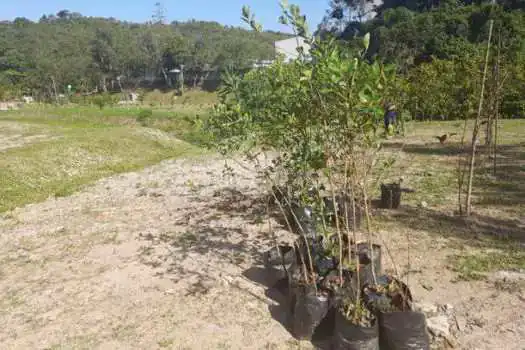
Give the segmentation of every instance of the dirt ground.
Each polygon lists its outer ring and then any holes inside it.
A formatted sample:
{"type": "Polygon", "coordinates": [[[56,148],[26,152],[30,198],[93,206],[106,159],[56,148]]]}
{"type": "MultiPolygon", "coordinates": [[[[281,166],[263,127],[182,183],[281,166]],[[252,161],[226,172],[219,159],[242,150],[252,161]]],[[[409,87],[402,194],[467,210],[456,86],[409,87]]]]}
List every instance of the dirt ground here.
{"type": "MultiPolygon", "coordinates": [[[[283,325],[284,308],[265,291],[274,278],[261,268],[261,253],[271,245],[263,204],[258,199],[258,182],[251,171],[235,165],[236,177],[223,177],[224,160],[209,158],[167,161],[141,171],[107,178],[70,197],[55,198],[6,213],[0,221],[0,349],[5,349],[309,349],[312,345],[296,342],[283,325]]],[[[453,236],[440,235],[406,224],[394,233],[385,226],[376,239],[389,247],[401,274],[405,273],[410,260],[409,282],[416,300],[431,303],[450,304],[455,310],[460,331],[457,341],[462,349],[524,349],[525,331],[525,300],[523,292],[498,288],[489,282],[459,282],[447,267],[449,254],[464,251],[465,241],[453,236]]],[[[414,221],[426,220],[425,213],[417,211],[406,213],[414,221]]],[[[284,230],[278,229],[276,234],[283,239],[290,238],[284,230]]],[[[385,268],[393,268],[385,256],[385,268]]]]}

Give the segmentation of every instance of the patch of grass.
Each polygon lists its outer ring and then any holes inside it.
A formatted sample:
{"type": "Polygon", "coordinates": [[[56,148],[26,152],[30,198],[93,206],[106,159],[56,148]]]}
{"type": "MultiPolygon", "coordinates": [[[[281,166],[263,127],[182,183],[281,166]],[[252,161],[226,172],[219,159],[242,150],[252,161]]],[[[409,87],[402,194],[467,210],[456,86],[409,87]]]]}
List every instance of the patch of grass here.
{"type": "Polygon", "coordinates": [[[159,340],[158,344],[160,348],[170,348],[174,344],[174,340],[172,339],[164,339],[160,341],[159,340]]]}
{"type": "Polygon", "coordinates": [[[160,138],[153,134],[135,132],[134,128],[126,126],[115,126],[107,128],[91,127],[65,129],[59,139],[32,144],[22,148],[14,148],[0,153],[0,213],[28,203],[39,202],[51,196],[67,196],[77,191],[84,185],[112,174],[136,170],[159,162],[164,159],[199,154],[200,149],[182,141],[171,138],[160,138]]]}
{"type": "Polygon", "coordinates": [[[499,270],[525,269],[525,251],[518,249],[508,249],[508,250],[472,253],[467,255],[456,255],[452,257],[452,267],[453,271],[457,272],[460,280],[481,280],[486,278],[488,273],[499,270]]]}
{"type": "Polygon", "coordinates": [[[178,238],[180,246],[186,249],[191,247],[193,245],[199,241],[199,237],[193,233],[191,232],[184,232],[178,238]]]}
{"type": "Polygon", "coordinates": [[[429,168],[431,169],[419,173],[418,179],[414,183],[418,190],[413,197],[420,201],[425,201],[430,205],[440,205],[445,203],[452,196],[456,196],[457,186],[457,179],[453,170],[444,168],[429,168]]]}
{"type": "MultiPolygon", "coordinates": [[[[198,117],[190,108],[182,112],[162,109],[148,110],[148,116],[140,122],[147,123],[148,128],[139,127],[136,117],[144,110],[140,107],[108,107],[101,109],[91,106],[70,105],[66,106],[34,105],[17,111],[0,112],[0,123],[10,126],[8,134],[22,130],[29,130],[35,134],[42,130],[49,136],[48,140],[19,145],[0,152],[0,212],[12,209],[25,204],[44,200],[50,196],[62,197],[70,195],[84,185],[111,174],[137,170],[165,159],[196,154],[203,150],[193,145],[206,142],[206,136],[202,134],[198,117]]],[[[4,134],[2,129],[0,137],[4,134]]],[[[207,116],[203,115],[199,120],[207,116]]]]}
{"type": "Polygon", "coordinates": [[[164,92],[157,89],[151,91],[142,92],[142,103],[149,106],[188,106],[202,108],[209,107],[218,101],[217,95],[216,93],[195,89],[186,90],[182,96],[178,96],[175,90],[166,91],[164,92]]]}
{"type": "Polygon", "coordinates": [[[140,106],[125,107],[115,106],[106,107],[102,109],[92,106],[69,105],[65,106],[43,105],[34,105],[16,111],[0,112],[0,121],[20,122],[27,125],[33,124],[69,130],[74,129],[119,127],[125,125],[138,125],[158,129],[171,134],[180,139],[193,144],[200,145],[207,141],[207,137],[202,131],[201,125],[207,117],[210,109],[190,106],[181,107],[173,106],[169,108],[144,108],[140,106]]]}
{"type": "MultiPolygon", "coordinates": [[[[452,139],[453,142],[460,142],[464,125],[464,121],[460,120],[454,121],[427,121],[419,122],[413,121],[406,123],[406,134],[409,139],[417,139],[431,143],[439,143],[434,137],[447,133],[458,133],[452,139]]],[[[501,119],[498,124],[499,129],[498,132],[499,137],[498,144],[510,144],[523,141],[523,131],[525,131],[525,119],[501,119]]],[[[466,142],[470,142],[470,138],[474,122],[473,120],[469,120],[467,124],[466,142]]],[[[485,129],[482,127],[480,131],[480,138],[483,142],[485,129]]]]}
{"type": "Polygon", "coordinates": [[[146,126],[148,121],[152,116],[153,115],[153,111],[150,109],[142,109],[144,110],[139,111],[137,118],[137,122],[143,126],[146,126]]]}

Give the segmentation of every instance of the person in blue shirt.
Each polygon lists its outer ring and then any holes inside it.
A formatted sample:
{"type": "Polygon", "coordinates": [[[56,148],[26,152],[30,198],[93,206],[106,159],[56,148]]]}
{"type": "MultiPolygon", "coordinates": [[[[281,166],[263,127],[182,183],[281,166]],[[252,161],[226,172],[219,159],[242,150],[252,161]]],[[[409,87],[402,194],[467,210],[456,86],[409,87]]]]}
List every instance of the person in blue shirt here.
{"type": "Polygon", "coordinates": [[[397,114],[395,110],[395,105],[391,104],[388,104],[385,112],[384,119],[385,130],[387,135],[392,135],[396,124],[396,120],[397,114]]]}

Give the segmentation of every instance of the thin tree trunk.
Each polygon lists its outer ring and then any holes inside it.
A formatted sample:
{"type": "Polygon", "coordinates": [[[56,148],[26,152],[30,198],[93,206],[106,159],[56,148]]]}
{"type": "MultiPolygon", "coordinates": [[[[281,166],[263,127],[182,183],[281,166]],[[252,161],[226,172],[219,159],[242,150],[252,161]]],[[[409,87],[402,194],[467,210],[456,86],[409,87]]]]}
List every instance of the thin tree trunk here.
{"type": "MultiPolygon", "coordinates": [[[[483,106],[485,89],[486,78],[488,67],[488,60],[489,62],[491,44],[494,20],[491,19],[489,26],[489,34],[486,54],[480,95],[480,99],[478,107],[478,111],[476,117],[472,134],[470,162],[469,167],[469,173],[467,186],[466,207],[466,215],[468,216],[471,214],[472,188],[475,166],[475,163],[477,143],[477,138],[478,134],[481,115],[483,110],[483,106]]],[[[495,0],[492,0],[492,5],[495,5],[495,0]]]]}
{"type": "Polygon", "coordinates": [[[502,89],[503,81],[500,82],[501,56],[501,27],[498,34],[498,40],[497,63],[496,77],[497,85],[497,91],[495,107],[494,131],[494,135],[492,148],[493,160],[493,175],[496,175],[497,167],[497,159],[498,125],[499,116],[500,100],[500,90],[502,89]]]}
{"type": "Polygon", "coordinates": [[[495,116],[494,125],[494,130],[493,151],[493,174],[496,175],[497,167],[497,149],[498,131],[499,111],[499,101],[497,104],[497,108],[495,116]]]}
{"type": "Polygon", "coordinates": [[[195,72],[193,79],[193,88],[196,88],[197,86],[198,81],[199,77],[200,76],[196,73],[195,72]]]}
{"type": "Polygon", "coordinates": [[[170,88],[172,87],[171,80],[167,74],[167,73],[164,67],[161,67],[161,71],[165,80],[166,85],[170,88]]]}
{"type": "MultiPolygon", "coordinates": [[[[458,210],[460,215],[463,215],[464,211],[463,210],[462,196],[464,188],[465,171],[466,165],[462,161],[462,156],[458,154],[457,165],[458,187],[458,210]]],[[[468,115],[466,115],[463,127],[461,141],[461,145],[463,150],[465,151],[465,140],[467,131],[468,121],[468,115]]]]}
{"type": "Polygon", "coordinates": [[[101,82],[102,84],[102,88],[103,92],[107,92],[106,77],[103,77],[101,82]]]}
{"type": "Polygon", "coordinates": [[[58,104],[59,100],[58,101],[58,96],[56,84],[54,77],[51,77],[51,78],[53,89],[54,94],[56,103],[58,104]]]}
{"type": "Polygon", "coordinates": [[[121,93],[122,92],[124,91],[123,88],[120,77],[118,77],[117,80],[121,93]]]}

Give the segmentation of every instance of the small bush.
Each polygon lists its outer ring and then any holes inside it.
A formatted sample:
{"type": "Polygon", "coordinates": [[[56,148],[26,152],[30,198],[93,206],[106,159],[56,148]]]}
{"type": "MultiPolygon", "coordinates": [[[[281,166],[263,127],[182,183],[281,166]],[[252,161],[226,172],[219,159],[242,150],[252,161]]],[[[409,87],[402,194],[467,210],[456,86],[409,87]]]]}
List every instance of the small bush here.
{"type": "Polygon", "coordinates": [[[147,121],[152,117],[153,113],[154,112],[150,109],[144,109],[140,110],[136,119],[138,123],[142,126],[146,126],[147,125],[147,121]]]}
{"type": "Polygon", "coordinates": [[[94,96],[91,100],[92,103],[97,106],[101,109],[103,109],[106,104],[106,102],[102,95],[96,95],[98,96],[94,96]]]}
{"type": "Polygon", "coordinates": [[[118,99],[118,95],[114,96],[108,93],[103,93],[101,94],[95,95],[87,97],[86,98],[86,103],[95,105],[102,109],[106,106],[115,104],[118,99]]]}

